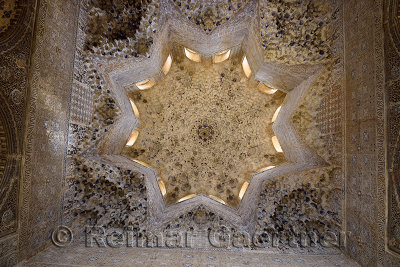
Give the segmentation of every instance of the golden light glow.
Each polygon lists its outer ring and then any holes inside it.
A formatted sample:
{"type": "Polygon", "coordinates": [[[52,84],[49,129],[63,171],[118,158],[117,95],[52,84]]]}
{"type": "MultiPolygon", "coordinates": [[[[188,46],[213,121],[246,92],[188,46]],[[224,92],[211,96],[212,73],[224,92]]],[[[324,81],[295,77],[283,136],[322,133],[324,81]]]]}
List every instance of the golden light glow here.
{"type": "Polygon", "coordinates": [[[171,55],[169,55],[164,64],[162,68],[163,74],[164,72],[164,76],[165,74],[166,76],[169,71],[172,65],[172,59],[171,55]]]}
{"type": "Polygon", "coordinates": [[[193,61],[198,62],[202,61],[201,60],[200,54],[187,48],[184,48],[185,53],[186,57],[193,61]]]}
{"type": "Polygon", "coordinates": [[[247,60],[246,55],[243,59],[242,64],[243,70],[247,78],[249,78],[251,74],[251,69],[247,60]]]}
{"type": "Polygon", "coordinates": [[[166,194],[166,189],[165,184],[161,178],[158,178],[157,181],[161,192],[164,197],[166,194]]]}
{"type": "Polygon", "coordinates": [[[283,152],[283,151],[277,137],[275,136],[272,137],[272,142],[274,147],[277,152],[283,152]]]}
{"type": "Polygon", "coordinates": [[[275,166],[269,166],[262,168],[257,171],[257,173],[260,173],[270,169],[275,168],[275,166]]]}
{"type": "Polygon", "coordinates": [[[138,109],[132,100],[130,100],[130,101],[132,108],[133,111],[135,116],[138,118],[139,118],[139,110],[138,109]]]}
{"type": "Polygon", "coordinates": [[[266,94],[273,94],[278,91],[278,90],[272,87],[268,86],[265,84],[261,82],[258,87],[258,89],[262,92],[266,94]]]}
{"type": "Polygon", "coordinates": [[[226,205],[226,203],[221,199],[215,196],[211,195],[209,195],[210,198],[222,204],[226,205]]]}
{"type": "Polygon", "coordinates": [[[250,184],[246,181],[245,181],[242,186],[239,193],[239,199],[242,199],[249,185],[250,184]]]}
{"type": "Polygon", "coordinates": [[[139,132],[137,130],[133,130],[130,136],[126,145],[127,146],[133,146],[133,145],[137,139],[137,138],[139,134],[139,132]]]}
{"type": "Polygon", "coordinates": [[[178,203],[192,198],[196,196],[196,194],[190,194],[178,200],[178,203]]]}
{"type": "Polygon", "coordinates": [[[150,165],[146,163],[135,159],[136,160],[132,160],[135,162],[149,168],[152,167],[150,165]]]}
{"type": "Polygon", "coordinates": [[[224,61],[228,59],[230,55],[231,50],[225,50],[225,51],[218,53],[214,55],[214,60],[213,58],[214,63],[219,63],[224,61]]]}
{"type": "Polygon", "coordinates": [[[275,112],[272,118],[272,122],[276,122],[275,121],[277,118],[281,108],[281,106],[279,106],[275,112]]]}
{"type": "Polygon", "coordinates": [[[149,79],[136,83],[136,86],[141,90],[149,89],[150,88],[155,85],[155,82],[153,80],[149,79]]]}

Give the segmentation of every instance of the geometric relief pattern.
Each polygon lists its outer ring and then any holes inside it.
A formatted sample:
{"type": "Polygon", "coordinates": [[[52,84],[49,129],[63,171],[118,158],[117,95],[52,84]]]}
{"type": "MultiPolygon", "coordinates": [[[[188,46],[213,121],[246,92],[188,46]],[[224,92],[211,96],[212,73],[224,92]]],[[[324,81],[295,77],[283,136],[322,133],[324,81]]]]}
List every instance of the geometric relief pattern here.
{"type": "MultiPolygon", "coordinates": [[[[400,196],[400,166],[399,162],[400,156],[400,147],[397,147],[393,154],[393,156],[390,160],[389,164],[390,164],[389,168],[392,171],[389,171],[388,184],[388,229],[387,227],[388,235],[388,245],[390,249],[398,253],[400,253],[400,196]]],[[[388,124],[393,123],[393,121],[389,116],[388,120],[388,124]]],[[[399,133],[396,134],[400,137],[399,133]]]]}
{"type": "Polygon", "coordinates": [[[342,104],[341,99],[341,94],[340,87],[336,86],[327,96],[322,99],[320,106],[318,110],[318,116],[319,126],[321,133],[325,135],[328,134],[341,133],[341,124],[340,113],[341,108],[342,104]]]}
{"type": "Polygon", "coordinates": [[[32,1],[24,0],[2,0],[0,3],[0,55],[12,49],[22,38],[26,32],[29,27],[31,10],[33,6],[32,1]]]}
{"type": "Polygon", "coordinates": [[[384,236],[383,228],[385,217],[384,206],[385,168],[383,125],[383,86],[384,88],[382,34],[382,7],[380,1],[355,1],[343,1],[344,5],[345,62],[345,95],[346,129],[345,133],[346,151],[346,229],[349,235],[346,241],[346,250],[349,255],[358,261],[363,266],[376,266],[378,262],[382,261],[384,253],[383,239],[377,237],[384,236]]]}
{"type": "Polygon", "coordinates": [[[93,97],[91,88],[85,84],[79,82],[75,80],[72,87],[71,102],[71,121],[80,124],[86,125],[90,122],[92,118],[94,105],[93,104],[93,97]]]}
{"type": "Polygon", "coordinates": [[[242,7],[246,5],[248,1],[244,0],[240,1],[236,0],[230,1],[211,1],[201,1],[201,3],[198,1],[173,1],[176,5],[187,19],[199,26],[204,32],[209,33],[223,23],[229,21],[242,7]]]}
{"type": "Polygon", "coordinates": [[[9,112],[4,112],[4,110],[0,110],[0,237],[8,234],[16,230],[17,222],[16,224],[17,214],[17,194],[18,182],[16,176],[16,160],[11,156],[17,152],[17,144],[15,136],[15,131],[12,118],[9,112]]]}
{"type": "Polygon", "coordinates": [[[1,87],[0,92],[0,266],[13,266],[17,261],[17,248],[18,240],[14,234],[18,230],[19,216],[20,212],[18,208],[18,203],[21,203],[19,197],[19,188],[21,177],[22,146],[24,139],[26,116],[26,110],[25,105],[27,97],[28,78],[31,47],[36,0],[2,0],[0,3],[0,83],[1,87]]]}
{"type": "Polygon", "coordinates": [[[34,11],[35,1],[19,0],[4,0],[0,2],[0,81],[1,87],[0,104],[0,238],[17,230],[18,199],[18,176],[20,165],[20,161],[16,155],[20,154],[22,148],[17,144],[21,143],[24,130],[25,118],[24,100],[27,81],[26,73],[26,69],[29,56],[31,35],[29,33],[32,29],[30,26],[34,11]]]}
{"type": "Polygon", "coordinates": [[[390,29],[390,36],[394,43],[397,51],[400,52],[400,45],[399,47],[400,41],[400,5],[398,0],[389,0],[389,2],[388,7],[387,5],[388,11],[387,18],[389,19],[390,29]]]}
{"type": "Polygon", "coordinates": [[[385,75],[386,81],[386,89],[388,96],[387,129],[387,148],[389,169],[388,186],[388,223],[387,232],[388,240],[387,240],[389,249],[400,254],[400,166],[399,162],[400,158],[400,131],[399,127],[400,123],[399,117],[400,113],[399,89],[400,71],[399,67],[400,61],[400,4],[398,0],[388,0],[385,4],[385,16],[388,21],[387,27],[385,29],[386,33],[385,38],[385,57],[386,71],[385,75]]]}
{"type": "Polygon", "coordinates": [[[342,128],[342,119],[341,119],[343,115],[342,111],[343,107],[342,100],[342,85],[335,83],[327,94],[322,97],[321,102],[317,110],[316,116],[318,121],[317,126],[321,133],[321,138],[324,144],[326,144],[329,146],[329,150],[332,155],[332,161],[338,165],[341,165],[342,147],[343,141],[342,128]]]}
{"type": "Polygon", "coordinates": [[[43,1],[37,3],[37,15],[35,29],[36,35],[34,49],[30,63],[31,70],[28,72],[30,77],[30,97],[27,107],[27,114],[26,137],[24,147],[24,157],[25,161],[19,202],[20,206],[19,213],[19,236],[18,259],[22,260],[36,254],[50,243],[51,232],[58,223],[60,204],[63,169],[65,130],[67,122],[67,107],[70,100],[72,72],[72,56],[74,49],[76,13],[80,1],[75,0],[63,1],[43,1]]]}

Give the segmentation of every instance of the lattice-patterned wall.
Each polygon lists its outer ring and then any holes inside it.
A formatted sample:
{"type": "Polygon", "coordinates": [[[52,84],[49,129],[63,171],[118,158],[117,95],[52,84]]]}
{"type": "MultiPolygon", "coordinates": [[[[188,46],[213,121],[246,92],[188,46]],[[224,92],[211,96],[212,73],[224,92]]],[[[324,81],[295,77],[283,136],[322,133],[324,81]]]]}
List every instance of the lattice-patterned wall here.
{"type": "Polygon", "coordinates": [[[332,156],[332,162],[338,165],[342,164],[343,131],[343,92],[342,81],[340,80],[331,86],[326,87],[328,92],[324,95],[318,108],[316,116],[317,118],[317,126],[321,133],[321,138],[325,144],[329,147],[330,152],[332,156]]]}
{"type": "Polygon", "coordinates": [[[400,257],[400,167],[399,163],[400,159],[400,71],[400,2],[392,0],[390,1],[385,1],[384,7],[385,53],[385,82],[387,98],[387,141],[387,155],[389,172],[388,181],[388,211],[387,234],[388,238],[387,243],[389,249],[400,257]]]}
{"type": "Polygon", "coordinates": [[[18,260],[23,260],[41,251],[51,243],[51,234],[55,227],[59,225],[59,218],[62,196],[64,165],[66,150],[66,130],[68,123],[68,110],[71,97],[71,86],[75,48],[77,17],[80,0],[44,0],[39,2],[38,6],[34,52],[32,56],[31,69],[29,73],[30,97],[28,104],[28,113],[26,139],[26,144],[24,154],[25,160],[21,190],[20,209],[20,226],[18,239],[19,245],[18,260]]]}
{"type": "MultiPolygon", "coordinates": [[[[389,99],[397,93],[391,94],[390,82],[397,71],[398,61],[386,44],[391,43],[388,33],[389,25],[385,25],[387,31],[384,31],[384,22],[387,23],[388,5],[397,1],[381,1],[368,1],[354,0],[350,1],[344,1],[345,9],[344,17],[345,49],[346,121],[346,213],[347,253],[358,261],[362,266],[398,266],[400,261],[389,249],[396,249],[397,245],[386,238],[391,236],[385,234],[385,224],[389,225],[394,222],[389,212],[389,218],[385,213],[387,206],[387,187],[391,193],[393,186],[390,175],[387,176],[386,167],[390,165],[385,162],[385,145],[391,146],[394,134],[397,135],[398,116],[391,117],[395,109],[389,99]],[[389,113],[385,119],[385,107],[389,113]],[[385,129],[385,122],[387,118],[388,128],[385,129]],[[389,143],[385,143],[385,135],[389,143]]],[[[400,88],[396,87],[392,92],[398,92],[400,88]]],[[[392,155],[393,150],[389,149],[389,155],[392,155]]]]}
{"type": "Polygon", "coordinates": [[[75,80],[73,81],[72,88],[70,114],[70,118],[72,123],[81,124],[85,125],[89,124],[92,119],[94,107],[93,98],[93,92],[88,85],[75,80]]]}
{"type": "Polygon", "coordinates": [[[25,107],[28,91],[27,85],[30,62],[34,12],[36,1],[17,0],[13,1],[0,1],[0,82],[1,86],[0,93],[0,209],[0,266],[11,266],[17,262],[18,228],[19,213],[18,204],[19,186],[21,182],[21,167],[26,115],[26,109],[25,107]]]}

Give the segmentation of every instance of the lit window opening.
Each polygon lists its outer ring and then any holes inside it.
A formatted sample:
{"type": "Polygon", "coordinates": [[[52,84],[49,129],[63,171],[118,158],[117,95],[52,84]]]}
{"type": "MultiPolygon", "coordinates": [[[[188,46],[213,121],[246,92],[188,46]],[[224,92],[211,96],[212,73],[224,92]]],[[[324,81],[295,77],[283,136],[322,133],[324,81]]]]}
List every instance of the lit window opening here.
{"type": "Polygon", "coordinates": [[[242,186],[239,193],[239,199],[242,199],[249,185],[250,184],[246,181],[245,181],[242,186]]]}
{"type": "Polygon", "coordinates": [[[242,64],[243,70],[247,78],[249,78],[251,74],[251,69],[250,67],[247,59],[246,56],[243,59],[242,64]]]}
{"type": "Polygon", "coordinates": [[[190,194],[182,198],[177,201],[178,203],[192,198],[196,196],[196,194],[190,194]]]}
{"type": "Polygon", "coordinates": [[[164,72],[164,76],[165,74],[166,76],[169,71],[172,65],[172,59],[171,55],[169,55],[164,64],[162,68],[163,74],[164,72]]]}
{"type": "Polygon", "coordinates": [[[184,48],[185,53],[186,57],[193,61],[198,62],[202,61],[201,60],[200,54],[187,48],[184,48]]]}
{"type": "Polygon", "coordinates": [[[231,50],[225,50],[225,51],[218,53],[214,55],[214,63],[219,63],[224,61],[228,59],[230,55],[231,50]]]}
{"type": "Polygon", "coordinates": [[[260,173],[270,169],[275,168],[275,166],[269,166],[262,168],[257,171],[257,173],[260,173]]]}
{"type": "Polygon", "coordinates": [[[139,133],[137,130],[133,130],[130,136],[126,145],[127,146],[133,146],[133,145],[136,141],[138,137],[139,133]]]}
{"type": "Polygon", "coordinates": [[[273,94],[279,90],[277,89],[276,89],[265,84],[261,82],[258,87],[258,89],[262,92],[266,94],[270,94],[269,95],[273,94]]]}
{"type": "Polygon", "coordinates": [[[275,121],[277,118],[281,108],[281,106],[279,106],[275,112],[272,118],[272,122],[276,122],[275,121]]]}
{"type": "Polygon", "coordinates": [[[275,136],[272,137],[272,142],[274,147],[277,152],[283,152],[283,151],[277,137],[275,136]]]}
{"type": "Polygon", "coordinates": [[[132,160],[135,162],[146,167],[150,168],[151,166],[150,165],[146,163],[135,159],[136,160],[132,160]]]}
{"type": "Polygon", "coordinates": [[[132,100],[130,100],[131,106],[135,116],[138,118],[139,118],[139,111],[138,109],[132,100]]]}
{"type": "Polygon", "coordinates": [[[165,184],[161,178],[158,178],[157,181],[161,192],[164,197],[166,194],[166,189],[165,184]]]}
{"type": "Polygon", "coordinates": [[[226,205],[225,201],[224,201],[218,197],[217,197],[213,195],[209,195],[210,198],[224,205],[226,205]]]}
{"type": "Polygon", "coordinates": [[[136,86],[141,90],[145,90],[150,88],[155,85],[155,82],[154,81],[150,79],[146,79],[146,80],[136,83],[136,86]]]}

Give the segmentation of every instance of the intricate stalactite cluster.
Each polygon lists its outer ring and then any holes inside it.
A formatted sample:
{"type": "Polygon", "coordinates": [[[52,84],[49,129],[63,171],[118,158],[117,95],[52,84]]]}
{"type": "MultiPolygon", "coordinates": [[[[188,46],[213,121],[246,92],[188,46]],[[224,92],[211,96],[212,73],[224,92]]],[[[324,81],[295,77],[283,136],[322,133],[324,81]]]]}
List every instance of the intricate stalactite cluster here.
{"type": "Polygon", "coordinates": [[[327,92],[327,84],[332,75],[332,65],[329,65],[312,85],[302,100],[300,105],[292,115],[291,120],[297,131],[306,143],[316,150],[319,155],[329,162],[332,160],[331,150],[327,148],[325,143],[322,137],[322,133],[318,127],[319,122],[317,116],[318,107],[320,106],[321,100],[327,92]]]}
{"type": "Polygon", "coordinates": [[[336,11],[332,9],[326,1],[315,1],[311,0],[301,1],[284,1],[272,0],[270,1],[260,1],[260,37],[262,45],[265,50],[265,57],[269,60],[284,63],[312,63],[324,61],[331,56],[331,49],[334,36],[333,28],[331,24],[336,15],[336,11]]]}
{"type": "Polygon", "coordinates": [[[213,212],[209,210],[204,206],[200,205],[200,206],[180,216],[176,219],[170,222],[165,226],[164,231],[172,230],[181,231],[195,232],[208,231],[212,231],[224,233],[229,234],[236,233],[239,231],[228,222],[213,212]]]}
{"type": "Polygon", "coordinates": [[[113,98],[110,90],[106,87],[102,78],[93,64],[88,59],[84,66],[86,70],[88,79],[88,83],[94,96],[94,115],[91,122],[88,126],[81,126],[75,125],[70,135],[70,139],[76,141],[70,142],[69,152],[73,154],[78,154],[96,146],[99,142],[102,136],[104,136],[114,123],[116,118],[120,115],[120,111],[113,98]]]}
{"type": "Polygon", "coordinates": [[[320,237],[331,231],[339,236],[341,225],[340,213],[341,207],[341,191],[337,184],[337,169],[329,167],[327,168],[316,169],[267,181],[260,195],[260,200],[257,211],[257,224],[256,229],[259,242],[267,245],[272,246],[270,237],[274,234],[277,235],[282,242],[279,246],[289,248],[288,242],[293,238],[298,238],[301,233],[311,234],[314,232],[320,237]]]}
{"type": "Polygon", "coordinates": [[[143,230],[146,224],[148,208],[147,206],[146,191],[143,174],[97,162],[93,160],[76,158],[77,175],[74,184],[75,189],[74,200],[74,210],[75,216],[79,215],[79,222],[87,225],[103,227],[107,229],[133,227],[133,232],[138,232],[143,230]]]}
{"type": "Polygon", "coordinates": [[[15,21],[15,18],[18,14],[16,7],[16,2],[18,1],[3,0],[1,1],[0,2],[0,33],[4,32],[9,28],[13,21],[15,21]]]}
{"type": "Polygon", "coordinates": [[[211,32],[214,29],[225,22],[230,20],[242,7],[246,5],[247,1],[233,0],[204,1],[188,0],[180,1],[172,0],[175,4],[188,19],[203,29],[207,33],[211,32]]]}
{"type": "MultiPolygon", "coordinates": [[[[194,193],[199,193],[215,195],[235,208],[239,202],[238,192],[251,173],[269,165],[279,165],[285,161],[283,154],[276,152],[271,143],[273,134],[271,119],[277,107],[282,104],[283,98],[276,95],[268,96],[260,93],[254,85],[251,89],[237,60],[207,66],[182,59],[182,55],[174,57],[172,68],[164,80],[147,90],[130,92],[130,96],[138,108],[140,115],[139,137],[133,147],[126,148],[125,154],[144,162],[158,170],[167,187],[166,203],[171,205],[184,196],[194,193]]],[[[82,152],[95,148],[98,142],[112,126],[120,113],[108,88],[92,62],[93,58],[124,57],[147,55],[156,30],[159,5],[156,1],[129,2],[122,4],[113,1],[103,2],[91,1],[89,11],[89,29],[87,33],[85,70],[88,83],[94,95],[95,106],[93,121],[87,126],[71,125],[69,155],[75,155],[77,178],[74,185],[73,209],[78,222],[105,227],[122,227],[133,226],[138,233],[145,233],[148,203],[142,175],[128,170],[124,170],[94,161],[80,158],[82,152]]],[[[327,183],[336,177],[336,170],[327,168],[291,175],[268,181],[263,190],[257,211],[258,223],[257,230],[261,237],[273,231],[279,233],[282,240],[300,231],[314,230],[320,232],[339,229],[340,217],[340,189],[327,183]]],[[[288,63],[321,62],[329,57],[330,35],[329,31],[330,15],[325,19],[320,15],[330,11],[321,4],[275,3],[276,10],[266,2],[260,9],[274,17],[261,21],[276,27],[283,27],[289,30],[265,34],[263,42],[268,42],[267,57],[275,61],[288,63]],[[279,44],[294,49],[295,53],[271,53],[279,44]],[[304,36],[298,32],[299,25],[304,25],[305,31],[304,36]],[[307,42],[306,46],[300,45],[302,41],[307,42]],[[321,26],[319,20],[325,21],[321,26]]],[[[324,145],[316,125],[316,111],[330,72],[329,68],[319,79],[292,118],[293,123],[307,143],[313,143],[320,154],[324,145]]],[[[194,0],[186,3],[175,3],[190,20],[199,25],[208,33],[234,15],[246,3],[225,2],[212,9],[194,0]]],[[[193,210],[168,223],[163,230],[198,231],[210,230],[233,234],[239,232],[221,217],[202,206],[193,210]]]]}
{"type": "Polygon", "coordinates": [[[127,148],[126,152],[130,157],[143,161],[159,171],[159,175],[165,182],[167,191],[166,200],[168,204],[174,204],[181,198],[191,194],[200,194],[217,196],[227,204],[236,207],[239,202],[238,194],[242,184],[260,169],[272,165],[278,165],[285,160],[282,153],[277,153],[273,147],[271,139],[273,135],[271,119],[273,114],[284,99],[261,93],[255,85],[251,85],[245,77],[240,65],[231,61],[205,66],[201,63],[195,64],[185,58],[180,64],[177,61],[164,81],[150,89],[142,91],[138,90],[132,94],[132,98],[138,108],[140,116],[139,136],[134,146],[127,148]]]}
{"type": "Polygon", "coordinates": [[[124,1],[108,0],[106,1],[94,0],[89,1],[89,10],[87,38],[85,49],[98,56],[110,56],[123,57],[127,58],[132,56],[147,55],[150,48],[153,43],[153,37],[157,30],[159,4],[159,0],[124,1]]]}

